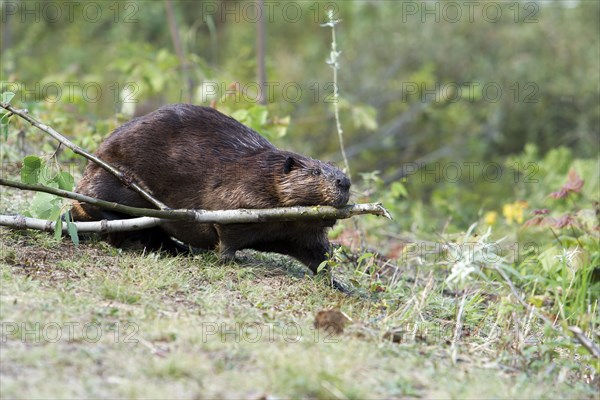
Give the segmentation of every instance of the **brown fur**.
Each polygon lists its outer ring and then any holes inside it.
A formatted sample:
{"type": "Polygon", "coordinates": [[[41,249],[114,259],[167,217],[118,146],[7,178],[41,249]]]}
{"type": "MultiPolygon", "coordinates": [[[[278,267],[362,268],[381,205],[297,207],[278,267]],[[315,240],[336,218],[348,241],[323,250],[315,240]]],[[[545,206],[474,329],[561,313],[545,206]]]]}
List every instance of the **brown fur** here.
{"type": "MultiPolygon", "coordinates": [[[[214,109],[184,104],[165,106],[154,112],[124,124],[102,143],[96,154],[102,159],[112,164],[171,208],[224,209],[325,205],[342,206],[348,202],[350,181],[340,170],[330,164],[294,153],[279,150],[256,132],[214,109]]],[[[151,249],[176,250],[171,236],[195,248],[212,249],[218,246],[223,258],[233,258],[237,250],[248,248],[285,254],[296,258],[315,271],[330,249],[325,230],[334,224],[335,220],[321,221],[275,222],[255,224],[231,224],[227,225],[175,222],[133,234],[114,234],[108,238],[114,245],[123,246],[125,239],[135,238],[151,249]]],[[[149,203],[94,163],[89,163],[76,190],[83,194],[136,207],[152,207],[149,203]]],[[[75,203],[72,212],[77,220],[116,219],[124,216],[85,204],[75,203]]]]}

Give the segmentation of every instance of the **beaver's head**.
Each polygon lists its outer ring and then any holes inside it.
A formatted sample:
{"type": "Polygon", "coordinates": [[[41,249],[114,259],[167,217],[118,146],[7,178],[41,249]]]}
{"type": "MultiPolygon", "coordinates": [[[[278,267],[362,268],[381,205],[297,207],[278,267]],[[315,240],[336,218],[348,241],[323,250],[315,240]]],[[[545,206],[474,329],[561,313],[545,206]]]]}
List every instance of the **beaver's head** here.
{"type": "Polygon", "coordinates": [[[350,179],[340,170],[332,164],[327,163],[290,152],[279,152],[273,163],[276,183],[276,190],[283,206],[306,206],[325,205],[340,207],[346,205],[350,196],[350,179]]]}

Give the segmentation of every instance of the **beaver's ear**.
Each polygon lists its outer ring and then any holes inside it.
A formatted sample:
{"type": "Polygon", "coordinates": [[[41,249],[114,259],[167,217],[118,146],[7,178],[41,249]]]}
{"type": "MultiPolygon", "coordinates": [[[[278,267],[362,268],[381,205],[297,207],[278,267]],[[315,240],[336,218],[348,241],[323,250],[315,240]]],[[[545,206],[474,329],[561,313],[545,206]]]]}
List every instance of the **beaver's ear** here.
{"type": "Polygon", "coordinates": [[[296,163],[296,160],[292,157],[287,157],[286,161],[285,159],[284,170],[284,174],[288,174],[292,169],[296,163]]]}

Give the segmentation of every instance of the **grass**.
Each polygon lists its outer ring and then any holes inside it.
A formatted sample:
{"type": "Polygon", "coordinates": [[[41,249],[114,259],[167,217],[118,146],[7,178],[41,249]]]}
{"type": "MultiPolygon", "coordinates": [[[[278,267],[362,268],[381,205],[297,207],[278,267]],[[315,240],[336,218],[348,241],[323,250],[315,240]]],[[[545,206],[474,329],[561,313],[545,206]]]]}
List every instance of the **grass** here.
{"type": "Polygon", "coordinates": [[[48,234],[1,229],[0,271],[1,275],[0,317],[2,322],[0,393],[2,398],[367,398],[596,398],[598,385],[589,381],[594,374],[587,357],[570,352],[564,340],[531,321],[527,329],[510,325],[526,321],[517,305],[508,300],[508,292],[499,289],[496,298],[483,288],[466,296],[461,340],[453,345],[459,299],[444,293],[435,273],[421,273],[382,292],[361,289],[356,296],[346,296],[329,288],[323,280],[306,276],[304,267],[284,257],[247,253],[236,263],[220,265],[213,253],[184,257],[173,257],[117,251],[102,243],[85,243],[76,248],[66,241],[57,244],[48,234]],[[312,327],[317,311],[339,307],[355,321],[337,336],[312,327]],[[543,341],[524,340],[538,335],[543,341]]]}

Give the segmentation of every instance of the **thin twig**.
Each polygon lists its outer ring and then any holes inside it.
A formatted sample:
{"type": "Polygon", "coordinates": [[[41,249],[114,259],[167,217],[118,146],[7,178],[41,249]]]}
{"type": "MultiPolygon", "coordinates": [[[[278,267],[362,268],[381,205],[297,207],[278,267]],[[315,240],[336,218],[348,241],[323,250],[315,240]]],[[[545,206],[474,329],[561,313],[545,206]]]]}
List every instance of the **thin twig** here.
{"type": "Polygon", "coordinates": [[[32,125],[46,133],[70,149],[75,153],[80,155],[97,164],[119,179],[123,183],[139,194],[143,198],[163,211],[169,208],[150,194],[136,183],[132,181],[124,174],[116,168],[80,147],[52,128],[38,121],[32,117],[23,110],[19,110],[7,103],[0,102],[1,107],[27,121],[32,125]]]}

